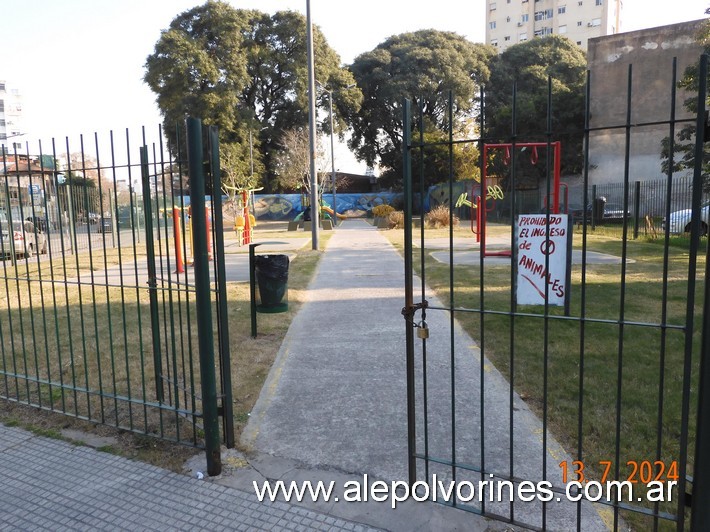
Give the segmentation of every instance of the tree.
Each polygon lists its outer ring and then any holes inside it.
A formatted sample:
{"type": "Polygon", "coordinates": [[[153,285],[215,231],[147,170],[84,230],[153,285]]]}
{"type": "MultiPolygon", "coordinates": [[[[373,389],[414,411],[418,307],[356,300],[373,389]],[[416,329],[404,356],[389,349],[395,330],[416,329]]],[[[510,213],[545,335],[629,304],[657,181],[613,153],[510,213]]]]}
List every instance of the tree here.
{"type": "MultiPolygon", "coordinates": [[[[695,125],[686,125],[678,133],[673,145],[673,161],[672,172],[676,172],[695,168],[695,135],[696,129],[695,125]]],[[[687,67],[682,78],[678,83],[678,87],[687,91],[693,95],[685,100],[684,107],[690,113],[696,114],[698,110],[697,101],[697,95],[699,88],[699,63],[687,67]]],[[[704,192],[710,192],[710,151],[704,147],[701,173],[704,192]]],[[[710,19],[703,24],[696,37],[697,42],[703,46],[705,55],[710,53],[710,19]]],[[[671,150],[670,138],[666,137],[661,142],[661,168],[664,173],[668,172],[671,162],[670,154],[671,150]]],[[[705,15],[710,15],[710,8],[705,11],[705,15]]]]}
{"type": "MultiPolygon", "coordinates": [[[[304,191],[310,196],[311,187],[310,168],[310,144],[308,131],[305,127],[285,131],[280,140],[281,150],[277,153],[276,160],[277,178],[280,188],[293,191],[304,191]]],[[[322,194],[324,182],[329,175],[325,170],[325,157],[323,147],[319,137],[317,137],[316,154],[316,170],[318,177],[319,194],[322,194]]]]}
{"type": "MultiPolygon", "coordinates": [[[[223,169],[237,174],[247,161],[249,132],[252,131],[252,159],[263,165],[265,170],[260,176],[269,191],[275,174],[275,155],[279,149],[279,140],[283,131],[304,126],[308,120],[306,30],[306,18],[296,12],[279,12],[272,16],[253,10],[237,10],[225,2],[210,0],[203,5],[192,9],[176,17],[157,42],[154,53],[147,58],[145,80],[156,94],[168,137],[173,138],[174,124],[181,123],[187,115],[201,117],[205,123],[219,126],[221,145],[241,145],[234,153],[242,156],[229,158],[237,166],[223,169]]],[[[335,88],[346,86],[354,81],[352,75],[340,66],[340,60],[316,26],[313,33],[316,75],[319,80],[335,88]]],[[[357,110],[361,96],[358,90],[338,92],[335,103],[343,117],[357,110]]]]}
{"type": "MultiPolygon", "coordinates": [[[[492,62],[490,80],[485,89],[485,136],[498,142],[510,142],[512,129],[513,87],[516,87],[516,140],[520,142],[544,142],[548,140],[548,79],[551,80],[551,122],[552,141],[562,141],[562,171],[568,173],[579,173],[583,167],[584,99],[585,73],[587,66],[585,53],[566,37],[554,35],[535,39],[509,47],[492,62]]],[[[520,175],[544,177],[544,165],[534,164],[528,157],[520,157],[518,168],[520,175]]],[[[503,158],[499,157],[497,168],[503,174],[501,163],[503,158]]]]}
{"type": "MultiPolygon", "coordinates": [[[[446,131],[448,91],[454,94],[456,122],[453,126],[457,136],[477,113],[479,106],[478,96],[481,84],[486,82],[489,74],[488,63],[495,54],[495,48],[485,45],[475,44],[454,33],[434,30],[422,30],[391,37],[371,51],[358,56],[350,68],[364,96],[361,110],[347,117],[354,130],[349,144],[359,159],[373,167],[377,162],[383,170],[383,177],[395,183],[401,175],[402,121],[402,102],[404,98],[416,99],[427,124],[435,130],[446,131]]],[[[429,174],[427,181],[437,180],[440,176],[429,174]]]]}

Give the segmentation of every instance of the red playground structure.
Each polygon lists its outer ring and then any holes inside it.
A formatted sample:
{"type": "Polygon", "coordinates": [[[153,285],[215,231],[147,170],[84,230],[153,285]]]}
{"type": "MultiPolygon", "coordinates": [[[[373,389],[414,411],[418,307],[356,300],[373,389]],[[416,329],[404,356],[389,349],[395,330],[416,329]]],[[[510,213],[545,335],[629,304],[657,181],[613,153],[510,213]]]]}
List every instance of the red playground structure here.
{"type": "Polygon", "coordinates": [[[483,256],[511,256],[511,250],[504,250],[490,251],[486,249],[486,235],[487,213],[494,209],[496,200],[502,200],[504,196],[503,191],[499,185],[488,185],[488,171],[489,151],[494,150],[505,150],[503,162],[508,166],[511,156],[512,148],[531,149],[531,164],[537,164],[538,158],[538,148],[546,148],[551,147],[553,151],[553,177],[551,213],[556,214],[560,212],[560,189],[561,143],[557,141],[550,143],[545,142],[509,143],[483,144],[483,168],[480,186],[480,193],[475,195],[473,186],[471,192],[472,201],[467,200],[465,191],[458,199],[454,207],[468,205],[471,209],[471,230],[476,236],[476,242],[480,242],[480,251],[483,256]]]}

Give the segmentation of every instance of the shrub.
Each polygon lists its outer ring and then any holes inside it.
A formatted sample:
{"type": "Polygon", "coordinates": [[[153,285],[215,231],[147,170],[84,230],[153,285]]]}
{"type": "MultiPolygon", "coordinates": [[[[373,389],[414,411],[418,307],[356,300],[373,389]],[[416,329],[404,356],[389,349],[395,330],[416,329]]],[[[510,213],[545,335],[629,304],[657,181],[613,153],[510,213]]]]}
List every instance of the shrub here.
{"type": "Polygon", "coordinates": [[[375,206],[372,210],[373,216],[380,218],[384,218],[388,217],[391,213],[395,211],[395,209],[389,205],[383,205],[379,205],[375,206]]]}
{"type": "Polygon", "coordinates": [[[404,211],[395,211],[389,214],[389,223],[392,228],[400,229],[404,228],[404,211]]]}
{"type": "MultiPolygon", "coordinates": [[[[450,218],[450,211],[447,205],[439,205],[431,210],[430,212],[425,215],[425,226],[432,228],[440,228],[449,226],[450,218]]],[[[459,223],[459,218],[454,215],[453,218],[453,226],[457,226],[459,223]]]]}

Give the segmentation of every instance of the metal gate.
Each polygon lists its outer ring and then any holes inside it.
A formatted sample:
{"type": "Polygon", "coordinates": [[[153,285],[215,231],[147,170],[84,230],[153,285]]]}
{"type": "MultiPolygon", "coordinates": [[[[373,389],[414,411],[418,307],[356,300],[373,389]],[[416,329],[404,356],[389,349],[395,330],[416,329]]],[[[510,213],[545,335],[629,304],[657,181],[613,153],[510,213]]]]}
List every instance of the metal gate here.
{"type": "MultiPolygon", "coordinates": [[[[436,501],[537,530],[683,529],[706,530],[710,524],[707,483],[710,472],[709,409],[708,322],[707,244],[701,219],[703,147],[706,133],[707,57],[702,56],[696,120],[675,119],[675,63],[668,119],[653,124],[666,126],[668,138],[674,139],[683,121],[696,125],[695,160],[688,234],[671,234],[669,227],[675,214],[674,182],[680,178],[670,165],[663,193],[663,221],[646,216],[648,235],[640,234],[631,196],[630,147],[636,132],[650,124],[632,123],[632,68],[629,72],[626,121],[590,128],[590,74],[587,83],[582,212],[560,217],[551,202],[529,203],[515,190],[516,159],[523,156],[517,145],[515,111],[510,138],[453,139],[453,97],[449,100],[448,141],[426,144],[422,115],[411,101],[404,101],[405,267],[405,303],[408,404],[409,483],[414,487],[426,482],[436,501]],[[457,145],[474,144],[482,154],[486,143],[510,143],[506,178],[509,218],[483,224],[483,241],[497,253],[486,254],[470,230],[456,224],[454,205],[459,195],[454,170],[457,145]],[[626,160],[620,172],[624,214],[612,221],[591,210],[593,188],[589,181],[589,149],[604,129],[622,132],[626,160]],[[428,213],[413,210],[428,203],[424,183],[425,158],[444,144],[449,150],[448,194],[438,200],[449,206],[447,229],[428,228],[428,213]],[[554,221],[559,221],[571,251],[564,259],[569,278],[552,278],[550,251],[554,221]],[[541,259],[533,259],[521,229],[523,223],[542,220],[541,259]],[[542,298],[537,305],[519,301],[520,271],[529,266],[533,272],[528,278],[542,298]],[[563,290],[569,299],[557,307],[551,295],[563,290]]],[[[546,166],[541,199],[554,197],[552,149],[546,149],[538,161],[546,166]]],[[[484,189],[468,208],[485,208],[493,202],[484,189]]],[[[551,118],[541,135],[551,147],[557,141],[551,118]]],[[[552,84],[548,85],[548,117],[553,116],[552,84]]],[[[566,213],[568,205],[562,200],[558,212],[566,213]]]]}
{"type": "Polygon", "coordinates": [[[0,206],[2,268],[0,278],[4,288],[0,297],[0,398],[168,440],[207,448],[209,474],[219,473],[220,417],[224,442],[231,448],[234,444],[223,237],[218,140],[216,128],[203,128],[199,120],[188,118],[186,132],[176,132],[168,149],[159,130],[157,140],[149,145],[144,129],[136,148],[127,131],[124,140],[111,134],[107,142],[81,137],[79,145],[27,146],[24,154],[2,152],[0,206]]]}

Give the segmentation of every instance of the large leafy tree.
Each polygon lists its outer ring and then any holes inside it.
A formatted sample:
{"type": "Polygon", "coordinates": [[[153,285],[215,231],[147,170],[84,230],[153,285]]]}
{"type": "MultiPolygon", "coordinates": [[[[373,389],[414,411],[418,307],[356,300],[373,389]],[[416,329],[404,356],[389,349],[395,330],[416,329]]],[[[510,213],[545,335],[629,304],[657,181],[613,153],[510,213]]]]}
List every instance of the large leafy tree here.
{"type": "MultiPolygon", "coordinates": [[[[691,169],[695,168],[695,135],[696,129],[695,125],[687,125],[679,131],[673,145],[673,172],[691,169]]],[[[698,110],[697,97],[699,86],[699,63],[687,66],[682,79],[678,82],[678,87],[687,91],[692,95],[685,100],[684,106],[688,112],[695,114],[698,110]]],[[[671,146],[670,137],[665,137],[661,143],[661,166],[663,173],[668,172],[671,162],[670,158],[671,146]]],[[[702,166],[702,172],[703,188],[706,192],[710,191],[710,150],[704,148],[702,166]]],[[[702,26],[695,39],[703,46],[705,54],[710,54],[710,18],[702,26]]],[[[705,11],[705,15],[710,15],[710,7],[705,11]]]]}
{"type": "MultiPolygon", "coordinates": [[[[275,153],[281,149],[279,142],[283,131],[304,126],[308,120],[307,85],[306,19],[296,12],[279,12],[271,16],[258,11],[235,9],[225,2],[210,0],[204,4],[178,15],[161,35],[152,54],[147,58],[145,80],[156,94],[168,136],[187,115],[201,117],[205,123],[217,125],[220,131],[220,143],[229,146],[230,155],[241,154],[242,175],[251,132],[252,156],[257,168],[264,167],[263,184],[270,190],[275,171],[275,153]]],[[[352,75],[340,66],[340,60],[316,26],[314,30],[314,52],[317,78],[323,83],[335,88],[346,86],[354,81],[352,75]]],[[[336,107],[343,117],[357,110],[361,96],[359,90],[336,92],[336,107]]],[[[342,130],[342,119],[337,124],[342,130]]],[[[234,162],[240,158],[229,157],[234,162]]]]}
{"type": "MultiPolygon", "coordinates": [[[[493,142],[510,142],[513,129],[513,95],[515,91],[515,107],[516,115],[515,132],[517,142],[544,142],[548,140],[548,115],[551,119],[552,141],[562,141],[562,173],[579,173],[583,167],[584,99],[585,73],[587,66],[585,53],[566,37],[554,35],[535,39],[509,47],[492,62],[490,80],[485,89],[485,136],[493,142]],[[548,87],[551,87],[551,110],[548,104],[548,87]]],[[[517,177],[528,176],[543,177],[545,173],[544,164],[533,164],[534,157],[519,157],[517,167],[517,177]]],[[[506,157],[497,157],[497,170],[503,175],[508,174],[501,166],[506,157]]],[[[534,182],[526,185],[536,186],[534,182]]]]}
{"type": "MultiPolygon", "coordinates": [[[[456,121],[453,126],[457,138],[466,127],[479,108],[480,85],[486,82],[489,74],[488,63],[495,54],[495,49],[489,46],[471,43],[463,37],[454,33],[434,30],[423,30],[391,37],[371,51],[358,56],[350,67],[364,97],[360,111],[348,117],[353,129],[350,145],[359,159],[365,161],[369,166],[380,165],[383,178],[396,186],[400,183],[402,167],[402,103],[404,98],[414,99],[421,112],[429,137],[438,139],[448,128],[447,105],[450,91],[454,96],[456,121]]],[[[429,184],[442,180],[448,173],[448,156],[439,152],[440,157],[427,168],[425,182],[429,184]]],[[[466,177],[468,172],[462,171],[461,177],[466,177]]]]}

